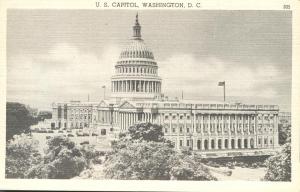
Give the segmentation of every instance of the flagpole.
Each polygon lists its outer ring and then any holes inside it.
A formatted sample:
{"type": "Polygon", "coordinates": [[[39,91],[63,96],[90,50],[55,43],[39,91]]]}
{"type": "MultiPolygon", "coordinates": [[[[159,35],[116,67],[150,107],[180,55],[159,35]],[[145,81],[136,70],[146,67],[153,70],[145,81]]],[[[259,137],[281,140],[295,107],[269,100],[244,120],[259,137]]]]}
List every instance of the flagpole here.
{"type": "Polygon", "coordinates": [[[103,94],[103,98],[105,101],[105,96],[106,86],[104,85],[101,87],[104,89],[103,94]]]}
{"type": "Polygon", "coordinates": [[[104,87],[104,101],[105,99],[105,95],[106,87],[104,87]]]}
{"type": "Polygon", "coordinates": [[[224,86],[223,90],[224,92],[224,103],[225,101],[225,85],[226,87],[225,82],[224,80],[224,86]]]}

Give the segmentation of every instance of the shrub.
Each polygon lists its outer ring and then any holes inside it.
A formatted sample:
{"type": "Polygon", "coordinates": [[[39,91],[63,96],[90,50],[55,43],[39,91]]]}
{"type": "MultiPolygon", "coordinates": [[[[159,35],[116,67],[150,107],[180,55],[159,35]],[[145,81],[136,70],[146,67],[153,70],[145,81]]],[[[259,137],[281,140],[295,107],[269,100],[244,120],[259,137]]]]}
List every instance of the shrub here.
{"type": "Polygon", "coordinates": [[[38,143],[35,139],[34,141],[30,136],[24,134],[20,135],[15,135],[13,139],[8,142],[6,146],[6,159],[5,174],[6,178],[25,178],[26,173],[30,170],[32,166],[37,165],[41,160],[42,159],[41,155],[38,151],[38,143]]]}
{"type": "Polygon", "coordinates": [[[285,144],[282,150],[282,151],[275,155],[270,157],[266,161],[267,172],[264,177],[264,180],[273,181],[291,181],[291,147],[290,143],[286,143],[288,144],[285,144]]]}

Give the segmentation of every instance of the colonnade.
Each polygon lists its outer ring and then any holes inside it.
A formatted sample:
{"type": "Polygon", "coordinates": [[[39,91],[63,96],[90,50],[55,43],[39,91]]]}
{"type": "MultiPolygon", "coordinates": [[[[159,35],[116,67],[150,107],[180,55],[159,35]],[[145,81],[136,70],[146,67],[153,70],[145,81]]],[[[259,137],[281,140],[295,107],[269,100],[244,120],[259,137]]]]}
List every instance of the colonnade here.
{"type": "Polygon", "coordinates": [[[242,149],[266,148],[272,148],[277,146],[279,144],[275,143],[275,139],[276,140],[274,135],[265,135],[259,137],[255,136],[243,137],[211,137],[213,138],[205,137],[192,137],[188,138],[178,137],[176,139],[173,137],[169,137],[167,138],[174,141],[175,143],[176,148],[179,149],[182,147],[189,147],[193,149],[194,150],[206,151],[219,150],[242,149]],[[257,141],[260,139],[262,141],[257,141]]]}
{"type": "Polygon", "coordinates": [[[160,93],[161,91],[161,82],[159,81],[155,81],[137,80],[123,80],[121,81],[112,81],[112,86],[111,90],[114,92],[138,92],[155,93],[160,93]]]}

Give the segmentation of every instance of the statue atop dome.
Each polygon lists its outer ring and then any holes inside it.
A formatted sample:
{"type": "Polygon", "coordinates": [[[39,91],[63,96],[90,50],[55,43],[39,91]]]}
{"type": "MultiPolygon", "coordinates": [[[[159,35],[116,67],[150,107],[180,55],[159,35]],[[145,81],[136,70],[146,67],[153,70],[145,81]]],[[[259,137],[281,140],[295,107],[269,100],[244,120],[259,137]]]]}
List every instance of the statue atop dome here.
{"type": "Polygon", "coordinates": [[[138,20],[138,13],[136,14],[136,18],[135,25],[133,27],[133,35],[134,39],[136,39],[140,40],[141,38],[141,27],[138,20]]]}

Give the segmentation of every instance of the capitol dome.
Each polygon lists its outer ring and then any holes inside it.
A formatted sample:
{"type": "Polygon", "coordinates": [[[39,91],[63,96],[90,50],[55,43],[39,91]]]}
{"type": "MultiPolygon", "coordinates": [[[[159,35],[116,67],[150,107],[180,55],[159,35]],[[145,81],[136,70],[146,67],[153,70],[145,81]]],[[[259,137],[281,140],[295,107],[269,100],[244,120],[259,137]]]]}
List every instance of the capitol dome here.
{"type": "Polygon", "coordinates": [[[127,58],[142,58],[153,59],[154,61],[154,57],[152,52],[146,45],[142,39],[136,40],[138,39],[133,39],[123,50],[120,55],[120,59],[127,58]]]}
{"type": "Polygon", "coordinates": [[[154,98],[160,94],[161,90],[161,80],[157,73],[158,67],[153,54],[151,50],[147,46],[141,36],[141,27],[138,20],[138,15],[136,15],[136,19],[135,24],[133,27],[133,37],[120,53],[120,56],[115,66],[115,74],[112,78],[112,97],[122,98],[149,99],[154,98]]]}

